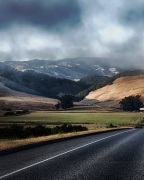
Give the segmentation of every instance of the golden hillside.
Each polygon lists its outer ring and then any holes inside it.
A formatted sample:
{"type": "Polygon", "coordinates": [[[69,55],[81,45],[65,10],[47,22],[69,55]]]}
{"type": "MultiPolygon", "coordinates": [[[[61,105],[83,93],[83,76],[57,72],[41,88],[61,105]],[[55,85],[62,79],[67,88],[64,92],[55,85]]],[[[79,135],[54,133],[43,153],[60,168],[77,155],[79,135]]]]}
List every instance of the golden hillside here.
{"type": "Polygon", "coordinates": [[[132,95],[141,95],[142,100],[144,101],[144,75],[140,75],[136,76],[132,76],[122,77],[115,80],[112,85],[108,85],[102,88],[91,92],[87,95],[83,101],[81,101],[82,103],[93,104],[97,104],[110,107],[110,106],[114,106],[118,107],[119,105],[119,101],[125,97],[132,95]]]}

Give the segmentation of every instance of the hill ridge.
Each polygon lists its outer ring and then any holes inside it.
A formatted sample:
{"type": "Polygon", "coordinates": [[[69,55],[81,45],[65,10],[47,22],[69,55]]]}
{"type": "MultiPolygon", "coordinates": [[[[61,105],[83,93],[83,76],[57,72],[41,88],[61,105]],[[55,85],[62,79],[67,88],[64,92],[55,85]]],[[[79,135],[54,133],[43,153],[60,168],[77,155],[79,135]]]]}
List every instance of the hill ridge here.
{"type": "Polygon", "coordinates": [[[112,76],[121,72],[125,70],[125,68],[118,68],[117,66],[113,66],[108,64],[109,60],[108,58],[104,58],[84,57],[80,57],[76,58],[72,58],[62,59],[54,61],[50,60],[42,60],[36,59],[28,61],[8,61],[4,62],[5,64],[10,66],[20,71],[24,71],[29,69],[33,69],[34,71],[46,74],[53,77],[62,78],[73,80],[78,79],[76,80],[81,79],[87,76],[95,74],[102,76],[112,76]]]}

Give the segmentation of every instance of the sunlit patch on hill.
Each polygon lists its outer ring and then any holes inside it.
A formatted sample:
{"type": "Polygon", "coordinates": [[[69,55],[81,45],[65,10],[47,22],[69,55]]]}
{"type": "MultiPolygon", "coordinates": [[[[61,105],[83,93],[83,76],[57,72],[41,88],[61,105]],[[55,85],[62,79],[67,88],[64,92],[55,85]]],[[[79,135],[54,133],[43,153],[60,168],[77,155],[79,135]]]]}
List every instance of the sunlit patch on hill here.
{"type": "Polygon", "coordinates": [[[85,98],[82,102],[84,103],[93,104],[98,104],[96,103],[110,107],[111,106],[119,106],[119,101],[125,97],[133,95],[135,96],[137,95],[141,95],[142,100],[144,101],[144,75],[140,75],[136,76],[133,76],[121,77],[115,80],[112,85],[108,85],[104,87],[94,91],[90,92],[85,98]]]}

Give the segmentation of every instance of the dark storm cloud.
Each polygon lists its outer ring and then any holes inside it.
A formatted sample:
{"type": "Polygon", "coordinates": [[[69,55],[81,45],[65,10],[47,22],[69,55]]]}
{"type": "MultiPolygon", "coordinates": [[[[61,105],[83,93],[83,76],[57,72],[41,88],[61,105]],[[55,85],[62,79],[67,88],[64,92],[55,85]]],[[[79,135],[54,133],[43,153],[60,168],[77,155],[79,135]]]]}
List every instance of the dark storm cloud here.
{"type": "Polygon", "coordinates": [[[131,27],[135,28],[139,27],[144,26],[144,2],[140,2],[136,3],[126,3],[122,11],[120,11],[119,18],[120,22],[125,25],[127,26],[131,26],[131,27]]]}
{"type": "Polygon", "coordinates": [[[135,64],[143,64],[144,54],[144,0],[113,0],[109,1],[105,0],[30,0],[0,0],[0,61],[13,60],[46,59],[53,59],[53,60],[65,58],[90,56],[95,57],[110,57],[109,63],[113,64],[117,64],[125,66],[132,63],[135,64]],[[121,59],[118,61],[114,59],[121,59]]]}
{"type": "Polygon", "coordinates": [[[125,42],[120,44],[114,44],[110,46],[111,51],[110,52],[110,53],[105,55],[106,57],[110,57],[112,58],[110,64],[116,64],[120,67],[130,67],[143,68],[143,61],[144,57],[143,50],[143,41],[141,37],[141,35],[136,35],[132,37],[132,38],[125,42]],[[115,58],[117,59],[114,59],[115,58]]]}
{"type": "Polygon", "coordinates": [[[5,28],[15,24],[17,25],[28,24],[36,26],[38,26],[53,30],[58,30],[62,29],[66,27],[72,27],[77,26],[80,22],[81,21],[80,16],[80,8],[78,3],[77,0],[7,0],[3,1],[1,0],[0,3],[0,28],[5,28]]]}

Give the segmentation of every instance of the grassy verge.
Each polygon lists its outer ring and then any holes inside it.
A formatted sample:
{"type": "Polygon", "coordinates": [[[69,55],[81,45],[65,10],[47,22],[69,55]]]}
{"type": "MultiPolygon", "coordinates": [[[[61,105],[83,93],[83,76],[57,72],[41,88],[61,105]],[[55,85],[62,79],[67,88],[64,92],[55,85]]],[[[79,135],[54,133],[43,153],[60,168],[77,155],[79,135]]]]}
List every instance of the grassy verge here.
{"type": "Polygon", "coordinates": [[[108,130],[108,129],[103,127],[104,123],[105,125],[112,124],[117,125],[134,124],[132,125],[137,124],[141,122],[141,121],[144,117],[144,113],[138,113],[118,112],[113,112],[115,113],[109,112],[89,112],[84,112],[80,111],[76,112],[76,111],[69,113],[71,112],[58,112],[38,111],[34,111],[36,112],[32,112],[29,114],[20,116],[16,116],[0,117],[0,125],[2,126],[6,126],[13,123],[20,123],[25,125],[26,127],[33,123],[38,123],[50,125],[56,125],[66,123],[77,124],[88,125],[89,127],[88,126],[89,131],[83,132],[72,133],[64,134],[59,134],[40,137],[34,138],[30,138],[18,140],[0,140],[0,150],[14,147],[31,143],[42,141],[59,138],[62,137],[70,136],[78,134],[82,134],[87,133],[108,130]],[[99,128],[94,126],[98,126],[102,128],[99,128]]]}
{"type": "MultiPolygon", "coordinates": [[[[59,134],[46,136],[34,138],[30,138],[17,140],[10,140],[6,139],[4,140],[0,140],[0,150],[8,149],[10,148],[17,147],[22,145],[31,144],[29,143],[34,143],[42,141],[50,140],[59,138],[71,136],[83,134],[95,132],[99,132],[107,130],[116,129],[118,128],[107,128],[103,127],[105,128],[100,128],[93,130],[86,131],[80,132],[76,132],[64,134],[59,134]]],[[[128,127],[122,127],[125,128],[130,128],[128,127]]]]}

